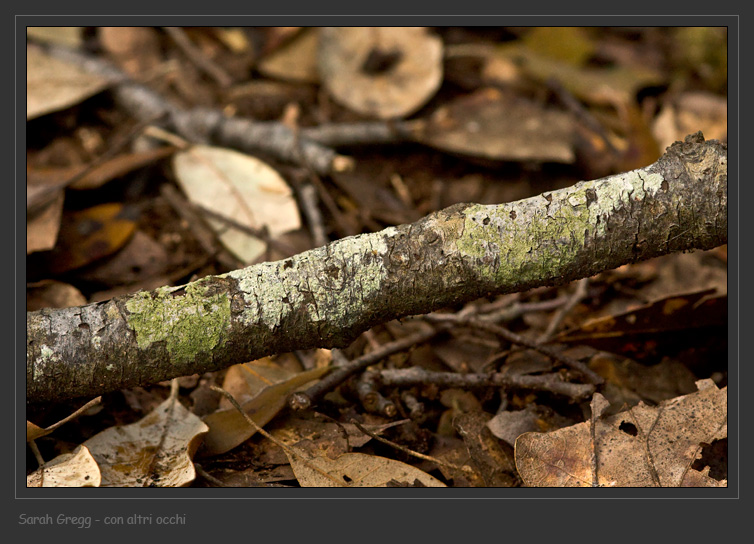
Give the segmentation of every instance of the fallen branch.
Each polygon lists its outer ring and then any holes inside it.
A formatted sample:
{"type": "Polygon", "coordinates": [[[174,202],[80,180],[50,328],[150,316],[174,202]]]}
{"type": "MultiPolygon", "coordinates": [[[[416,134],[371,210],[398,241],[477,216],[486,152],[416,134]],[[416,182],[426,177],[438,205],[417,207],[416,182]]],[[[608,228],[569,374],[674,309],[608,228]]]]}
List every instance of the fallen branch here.
{"type": "Polygon", "coordinates": [[[179,286],[138,293],[80,307],[27,312],[27,402],[38,402],[97,395],[110,391],[218,369],[271,354],[316,347],[345,347],[360,333],[376,324],[404,316],[421,314],[484,296],[521,291],[537,286],[562,284],[629,263],[681,250],[712,248],[727,242],[727,146],[698,133],[672,145],[662,158],[649,167],[500,205],[458,204],[409,224],[339,240],[281,261],[264,263],[179,286]]]}
{"type": "Polygon", "coordinates": [[[189,141],[235,148],[248,153],[260,153],[268,155],[284,162],[309,165],[319,174],[329,174],[346,170],[352,166],[352,159],[338,154],[328,147],[303,137],[298,137],[284,124],[277,122],[260,122],[225,116],[220,110],[205,108],[183,109],[171,103],[150,88],[129,78],[122,72],[108,62],[62,46],[46,45],[45,50],[52,56],[79,66],[88,71],[110,79],[113,83],[112,92],[117,104],[138,120],[161,118],[165,127],[175,131],[189,141]]]}

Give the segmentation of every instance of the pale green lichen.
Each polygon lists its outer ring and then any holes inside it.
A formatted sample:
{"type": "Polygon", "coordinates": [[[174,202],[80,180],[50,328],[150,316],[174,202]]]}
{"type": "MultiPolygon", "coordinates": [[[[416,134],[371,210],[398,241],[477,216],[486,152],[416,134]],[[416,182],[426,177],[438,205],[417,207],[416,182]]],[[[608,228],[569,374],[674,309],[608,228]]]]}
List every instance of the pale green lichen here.
{"type": "Polygon", "coordinates": [[[456,242],[457,249],[463,254],[474,259],[482,278],[499,283],[523,283],[542,275],[547,276],[550,269],[559,269],[576,259],[586,243],[587,236],[600,237],[606,233],[606,220],[616,208],[628,207],[631,200],[641,200],[659,191],[663,180],[662,175],[639,170],[604,179],[579,183],[569,188],[549,194],[540,195],[511,204],[497,205],[472,205],[463,210],[464,225],[456,242]],[[537,263],[536,267],[531,264],[534,259],[537,263]]]}
{"type": "Polygon", "coordinates": [[[43,343],[40,348],[40,359],[47,361],[53,361],[58,359],[54,351],[50,347],[43,343]]]}
{"type": "Polygon", "coordinates": [[[203,281],[186,285],[184,293],[173,296],[172,293],[182,287],[170,287],[158,289],[152,293],[142,292],[135,294],[125,303],[128,311],[128,324],[134,330],[139,348],[145,349],[156,342],[165,341],[167,350],[172,360],[182,363],[194,360],[199,353],[212,351],[222,340],[223,334],[230,325],[230,301],[227,293],[209,295],[203,281]]]}

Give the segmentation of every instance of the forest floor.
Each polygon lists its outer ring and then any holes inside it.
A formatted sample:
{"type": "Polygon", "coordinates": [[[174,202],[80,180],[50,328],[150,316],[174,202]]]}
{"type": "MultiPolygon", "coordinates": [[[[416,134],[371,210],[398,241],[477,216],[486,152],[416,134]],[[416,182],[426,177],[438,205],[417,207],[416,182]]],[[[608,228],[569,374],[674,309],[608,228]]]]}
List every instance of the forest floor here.
{"type": "MultiPolygon", "coordinates": [[[[727,36],[725,28],[244,28],[121,28],[29,29],[27,135],[27,310],[88,304],[131,292],[184,283],[261,262],[281,259],[347,236],[410,222],[458,202],[503,203],[652,164],[671,143],[701,129],[706,139],[727,140],[727,36]],[[87,79],[37,44],[73,43],[96,59],[105,60],[179,109],[201,108],[287,130],[319,145],[307,161],[273,148],[233,151],[230,144],[162,129],[157,117],[122,106],[107,79],[87,79]]],[[[363,333],[349,348],[307,350],[239,363],[224,370],[106,394],[95,405],[49,433],[31,434],[26,463],[29,484],[69,485],[234,487],[413,486],[492,487],[624,485],[720,486],[727,480],[727,245],[710,251],[675,254],[626,266],[569,284],[483,299],[439,312],[457,319],[450,327],[426,315],[385,323],[363,333]],[[294,392],[310,388],[331,368],[371,354],[381,354],[364,370],[318,394],[310,408],[294,411],[287,402],[294,392]],[[584,385],[563,359],[581,360],[605,380],[596,389],[560,388],[551,384],[584,385]],[[228,391],[269,437],[255,431],[218,388],[228,391]],[[692,453],[660,448],[673,430],[692,453]],[[85,445],[96,462],[63,468],[85,445]],[[39,463],[56,459],[61,470],[39,479],[39,463]],[[648,451],[672,468],[672,478],[647,459],[648,451]],[[105,463],[106,452],[130,451],[105,463]],[[168,420],[158,418],[159,407],[170,407],[168,420]]],[[[89,399],[27,408],[27,418],[39,431],[67,417],[89,399]]]]}

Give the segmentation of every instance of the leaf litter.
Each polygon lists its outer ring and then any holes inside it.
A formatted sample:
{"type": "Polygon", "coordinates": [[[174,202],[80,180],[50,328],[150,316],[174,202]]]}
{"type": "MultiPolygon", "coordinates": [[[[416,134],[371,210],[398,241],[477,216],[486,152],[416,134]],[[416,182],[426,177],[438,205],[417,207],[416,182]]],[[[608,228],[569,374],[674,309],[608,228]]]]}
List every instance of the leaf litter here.
{"type": "MultiPolygon", "coordinates": [[[[516,200],[555,162],[573,169],[590,159],[595,171],[636,167],[690,126],[703,127],[706,136],[728,138],[720,81],[719,32],[709,29],[671,29],[668,39],[693,45],[678,53],[682,65],[673,76],[709,86],[707,94],[669,88],[656,104],[652,95],[638,107],[637,93],[666,86],[669,78],[656,70],[658,51],[651,58],[634,46],[655,30],[612,30],[603,38],[599,29],[498,29],[506,38],[499,43],[479,41],[469,29],[269,29],[195,30],[188,34],[200,50],[233,72],[238,83],[227,90],[224,114],[276,120],[293,104],[303,106],[302,124],[406,118],[415,140],[436,151],[430,160],[381,149],[351,149],[362,165],[349,175],[346,194],[335,192],[335,226],[328,231],[334,239],[345,216],[353,232],[411,220],[437,208],[471,198],[468,186],[475,185],[474,200],[516,200]],[[568,108],[549,80],[553,78],[582,104],[582,110],[568,108]],[[275,96],[266,101],[243,90],[251,83],[269,87],[275,96]],[[481,63],[477,74],[458,70],[471,58],[481,63]],[[495,176],[469,164],[494,160],[495,176]],[[519,180],[504,173],[513,164],[526,170],[519,180]],[[265,77],[245,81],[252,65],[265,77]],[[603,154],[612,146],[622,154],[618,159],[603,154]],[[584,115],[584,111],[602,126],[603,134],[584,115]],[[466,90],[448,92],[447,81],[466,90]]],[[[134,462],[115,456],[102,472],[87,459],[87,445],[47,464],[48,474],[33,485],[194,485],[193,455],[201,441],[210,452],[216,432],[230,449],[201,458],[218,475],[226,458],[241,464],[247,452],[262,452],[243,470],[234,471],[248,485],[490,486],[539,485],[723,485],[725,477],[711,478],[707,452],[726,445],[724,428],[704,433],[697,428],[720,423],[722,390],[708,382],[691,392],[694,370],[700,378],[708,375],[671,355],[651,364],[591,350],[579,357],[605,377],[604,399],[595,396],[592,419],[582,423],[581,404],[549,398],[546,393],[515,389],[455,392],[430,383],[403,391],[381,388],[399,408],[395,420],[361,411],[349,382],[326,394],[318,426],[296,427],[301,415],[285,414],[286,396],[327,371],[312,365],[311,354],[296,353],[303,366],[272,370],[282,359],[257,363],[255,385],[241,365],[225,372],[224,386],[236,389],[246,416],[286,437],[287,450],[260,448],[265,443],[242,415],[225,406],[204,418],[234,421],[204,431],[200,420],[176,402],[153,410],[155,438],[137,434],[120,445],[142,457],[134,462]],[[546,479],[547,459],[519,459],[521,452],[536,450],[535,437],[582,436],[584,424],[592,446],[580,444],[559,460],[579,464],[578,478],[546,479]],[[356,410],[364,428],[435,457],[410,465],[383,456],[401,456],[348,423],[356,410]],[[669,415],[683,419],[686,450],[672,449],[661,439],[672,431],[669,415]],[[155,452],[164,450],[174,420],[185,420],[189,430],[158,464],[155,452]],[[635,463],[619,472],[602,442],[609,439],[635,463]],[[717,409],[692,417],[680,407],[704,394],[717,409]],[[142,468],[151,461],[156,469],[130,472],[123,467],[130,462],[142,468]],[[641,430],[652,439],[636,446],[641,430]],[[154,415],[165,407],[168,423],[154,415]],[[515,468],[508,450],[515,443],[515,468]],[[76,479],[74,470],[90,479],[76,479]],[[410,405],[412,421],[405,424],[410,405]]],[[[152,163],[165,168],[195,205],[225,215],[227,222],[206,216],[220,242],[246,263],[265,258],[265,240],[294,235],[302,226],[288,175],[301,182],[303,173],[227,149],[196,145],[161,163],[176,148],[127,152],[93,167],[77,184],[65,183],[92,161],[90,150],[61,159],[51,148],[31,159],[26,199],[41,208],[27,223],[27,247],[52,259],[51,276],[66,273],[71,288],[52,286],[47,305],[81,304],[79,295],[95,301],[96,292],[85,282],[129,290],[146,282],[136,269],[150,270],[155,282],[168,270],[130,254],[175,235],[160,230],[168,215],[139,221],[115,208],[84,210],[103,195],[134,192],[138,170],[152,163]],[[70,217],[86,218],[83,238],[71,238],[70,217]],[[202,179],[187,182],[182,160],[202,179]],[[106,280],[108,266],[123,269],[116,279],[106,280]],[[111,230],[123,218],[132,221],[111,230]]],[[[642,331],[632,330],[630,322],[647,325],[641,310],[625,309],[625,299],[649,302],[669,295],[691,301],[693,290],[724,285],[727,276],[704,266],[712,252],[678,256],[675,276],[658,260],[625,267],[632,272],[592,280],[590,292],[565,321],[579,326],[585,315],[607,315],[623,334],[644,333],[630,344],[646,348],[668,328],[689,329],[697,319],[687,312],[695,303],[656,315],[642,331]],[[630,294],[618,302],[611,288],[630,294]]],[[[154,81],[181,103],[208,104],[215,92],[191,65],[163,64],[162,51],[172,46],[159,29],[109,28],[95,31],[105,53],[128,72],[154,81]]],[[[520,365],[530,377],[556,370],[551,360],[538,365],[534,354],[470,331],[390,358],[376,368],[417,364],[433,370],[482,373],[496,364],[506,372],[520,365]]],[[[74,107],[111,85],[110,81],[80,76],[73,86],[50,58],[32,58],[28,118],[41,127],[55,111],[67,123],[78,123],[74,107]],[[49,64],[61,95],[43,82],[49,64]]],[[[377,327],[350,348],[353,357],[395,337],[407,323],[377,327]]],[[[547,312],[525,313],[510,325],[541,332],[548,323],[547,312]]],[[[568,289],[522,292],[519,301],[536,304],[568,289]]],[[[218,271],[210,254],[186,272],[201,276],[218,271]]],[[[108,124],[123,124],[118,112],[98,112],[108,124]]],[[[32,436],[53,440],[45,428],[30,424],[32,436]]],[[[199,384],[219,383],[220,377],[198,377],[199,384]]],[[[712,375],[719,384],[727,380],[724,370],[712,375]]],[[[724,248],[714,253],[724,266],[727,259],[724,248]]],[[[61,40],[76,40],[77,29],[61,40]]]]}
{"type": "MultiPolygon", "coordinates": [[[[526,433],[518,437],[515,445],[516,465],[527,486],[537,487],[727,487],[727,480],[717,480],[709,476],[709,466],[697,471],[692,465],[701,457],[703,448],[715,441],[727,438],[727,388],[720,389],[710,380],[699,380],[697,392],[665,401],[654,407],[641,403],[626,411],[601,419],[598,412],[591,423],[589,421],[548,433],[526,433]],[[589,463],[592,456],[596,456],[596,464],[589,463]]],[[[608,402],[597,393],[604,409],[608,402]]]]}

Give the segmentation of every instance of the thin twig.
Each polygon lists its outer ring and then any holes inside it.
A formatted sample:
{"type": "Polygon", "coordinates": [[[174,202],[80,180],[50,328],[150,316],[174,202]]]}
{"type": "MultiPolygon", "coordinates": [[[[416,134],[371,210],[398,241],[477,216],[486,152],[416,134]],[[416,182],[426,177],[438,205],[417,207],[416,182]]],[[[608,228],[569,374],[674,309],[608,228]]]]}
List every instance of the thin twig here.
{"type": "Polygon", "coordinates": [[[526,302],[515,301],[507,306],[499,309],[494,308],[494,303],[490,303],[489,307],[485,306],[479,308],[479,318],[498,323],[513,321],[528,313],[543,311],[551,311],[560,307],[567,302],[568,297],[560,297],[544,301],[526,302]]]}
{"type": "Polygon", "coordinates": [[[416,396],[409,391],[403,391],[400,397],[402,402],[409,411],[409,417],[413,420],[418,422],[424,419],[424,404],[418,400],[416,396]]]}
{"type": "Polygon", "coordinates": [[[382,121],[372,121],[357,123],[330,123],[301,129],[301,135],[306,138],[331,147],[395,144],[415,140],[414,134],[418,125],[415,121],[388,122],[382,121]]]}
{"type": "Polygon", "coordinates": [[[573,294],[568,298],[567,302],[560,307],[553,318],[548,325],[547,329],[541,334],[537,340],[537,344],[543,344],[548,342],[555,334],[555,332],[562,323],[565,318],[579,302],[585,298],[588,292],[589,278],[583,278],[576,283],[576,288],[573,294]]]}
{"type": "Polygon", "coordinates": [[[592,399],[591,404],[590,425],[591,451],[590,460],[592,476],[592,487],[599,487],[598,464],[598,453],[596,431],[596,425],[599,418],[598,407],[598,398],[596,394],[592,399]]]}
{"type": "Polygon", "coordinates": [[[39,213],[51,200],[60,191],[74,184],[111,159],[120,152],[151,124],[160,120],[165,115],[164,113],[139,122],[119,138],[100,155],[86,165],[79,171],[64,181],[43,187],[31,193],[27,190],[27,215],[31,217],[39,213]]]}
{"type": "MultiPolygon", "coordinates": [[[[397,352],[408,349],[417,344],[425,342],[447,328],[443,325],[436,327],[430,327],[396,341],[385,344],[378,349],[361,356],[347,364],[337,367],[321,380],[304,392],[295,393],[291,399],[290,406],[294,409],[301,409],[310,407],[315,401],[325,393],[338,386],[355,373],[397,352]]],[[[335,359],[335,350],[333,352],[335,359]]]]}
{"type": "Polygon", "coordinates": [[[548,78],[545,83],[554,93],[563,105],[568,109],[588,128],[596,134],[602,139],[609,151],[614,156],[618,156],[619,152],[612,143],[604,127],[594,116],[590,111],[586,108],[555,78],[548,78]]]}
{"type": "Polygon", "coordinates": [[[233,84],[233,78],[224,71],[219,65],[208,59],[200,49],[195,46],[188,37],[183,29],[178,27],[162,27],[166,32],[186,55],[195,65],[218,83],[221,87],[226,88],[233,84]]]}
{"type": "Polygon", "coordinates": [[[392,447],[406,454],[423,460],[432,462],[450,469],[470,473],[474,471],[468,466],[461,466],[446,462],[436,458],[422,454],[380,436],[368,430],[364,427],[356,420],[352,418],[350,422],[356,426],[360,431],[376,440],[392,447]]]}
{"type": "Polygon", "coordinates": [[[546,391],[579,400],[587,397],[595,391],[595,387],[590,384],[576,384],[563,381],[559,374],[554,373],[541,375],[520,375],[503,372],[495,373],[475,373],[461,374],[453,372],[436,372],[427,370],[421,367],[410,367],[401,369],[383,369],[376,372],[380,383],[385,386],[391,386],[410,387],[420,385],[432,384],[444,387],[471,388],[495,387],[528,389],[546,391]]]}
{"type": "Polygon", "coordinates": [[[378,390],[378,378],[376,372],[367,371],[362,374],[356,385],[356,390],[363,407],[369,412],[390,417],[396,416],[397,410],[395,403],[385,398],[378,390]]]}
{"type": "Polygon", "coordinates": [[[333,217],[335,221],[339,231],[342,236],[349,236],[357,234],[350,227],[343,217],[343,215],[332,196],[329,192],[318,174],[309,160],[306,156],[302,147],[303,140],[301,137],[301,132],[298,125],[294,125],[292,132],[294,136],[294,140],[299,152],[299,158],[304,168],[308,171],[311,182],[316,189],[323,203],[333,217]]]}
{"type": "Polygon", "coordinates": [[[294,456],[309,468],[334,482],[339,487],[344,487],[343,482],[309,461],[302,453],[295,448],[289,446],[276,438],[261,427],[255,422],[249,416],[243,409],[232,395],[224,389],[214,385],[210,385],[210,389],[220,393],[225,396],[238,412],[242,415],[249,425],[253,428],[260,434],[271,441],[290,455],[294,456]]]}
{"type": "Polygon", "coordinates": [[[583,374],[591,383],[598,384],[604,383],[604,379],[582,362],[563,355],[548,347],[539,345],[535,342],[513,332],[499,325],[477,318],[462,317],[455,314],[440,314],[432,313],[422,317],[427,320],[434,323],[453,323],[489,332],[507,340],[512,343],[524,346],[539,352],[583,374]]]}
{"type": "Polygon", "coordinates": [[[226,487],[226,485],[220,480],[205,471],[201,465],[197,463],[194,463],[194,467],[198,476],[199,476],[208,482],[217,487],[226,487]]]}
{"type": "Polygon", "coordinates": [[[118,104],[138,119],[150,118],[156,115],[167,115],[165,124],[193,142],[206,143],[211,140],[216,145],[232,147],[248,153],[261,153],[270,155],[285,162],[299,162],[302,156],[318,173],[327,174],[348,170],[353,166],[353,159],[337,154],[334,150],[308,139],[296,143],[289,128],[278,122],[260,122],[227,116],[218,109],[203,108],[183,109],[170,102],[148,87],[130,78],[110,63],[73,49],[58,45],[46,44],[41,46],[51,56],[76,64],[88,72],[102,75],[113,82],[113,93],[118,104]]]}
{"type": "Polygon", "coordinates": [[[161,185],[160,190],[161,194],[171,206],[187,224],[196,239],[206,254],[215,258],[222,265],[231,270],[239,268],[243,263],[239,260],[231,255],[219,242],[215,233],[204,221],[194,208],[172,185],[166,183],[161,185]]]}
{"type": "Polygon", "coordinates": [[[316,188],[310,183],[304,183],[297,186],[303,211],[310,229],[315,247],[326,245],[329,241],[327,237],[321,212],[318,205],[319,201],[316,188]]]}
{"type": "MultiPolygon", "coordinates": [[[[39,467],[42,467],[45,463],[44,459],[34,440],[31,440],[27,442],[35,457],[38,463],[39,467]]],[[[44,480],[44,470],[41,474],[42,480],[42,485],[44,480]]]]}
{"type": "Polygon", "coordinates": [[[271,247],[275,249],[286,257],[297,254],[299,252],[289,245],[274,238],[263,228],[256,228],[245,225],[231,218],[219,213],[199,204],[192,203],[192,206],[208,217],[225,224],[230,227],[260,239],[271,247]]]}

